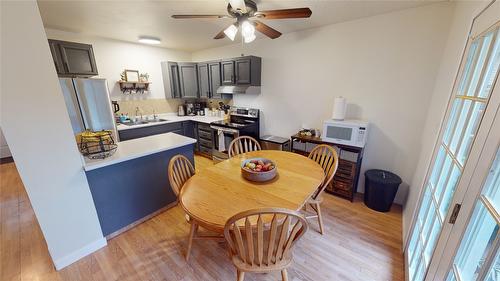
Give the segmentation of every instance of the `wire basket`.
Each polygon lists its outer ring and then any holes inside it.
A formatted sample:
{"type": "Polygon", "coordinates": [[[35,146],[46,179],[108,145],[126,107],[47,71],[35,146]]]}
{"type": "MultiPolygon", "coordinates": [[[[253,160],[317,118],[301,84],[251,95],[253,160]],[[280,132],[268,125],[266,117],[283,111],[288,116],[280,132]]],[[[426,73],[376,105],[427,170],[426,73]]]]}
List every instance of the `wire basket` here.
{"type": "Polygon", "coordinates": [[[79,149],[82,155],[91,159],[103,159],[108,157],[112,155],[116,152],[117,146],[114,141],[111,131],[107,130],[95,132],[89,131],[85,131],[78,135],[79,141],[79,149]]]}

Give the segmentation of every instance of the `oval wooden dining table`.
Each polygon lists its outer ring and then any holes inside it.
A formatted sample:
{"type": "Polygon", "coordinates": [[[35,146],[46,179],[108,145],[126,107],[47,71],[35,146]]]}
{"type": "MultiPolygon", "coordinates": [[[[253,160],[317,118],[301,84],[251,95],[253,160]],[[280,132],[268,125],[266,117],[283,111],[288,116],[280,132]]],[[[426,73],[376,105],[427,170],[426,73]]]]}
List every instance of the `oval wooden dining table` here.
{"type": "Polygon", "coordinates": [[[277,208],[284,208],[294,210],[300,210],[309,198],[324,180],[324,172],[320,165],[305,156],[290,152],[270,150],[263,150],[241,154],[221,162],[194,175],[184,185],[180,194],[180,203],[185,212],[201,226],[217,233],[223,233],[224,225],[229,218],[237,213],[251,209],[272,207],[277,208]],[[277,176],[271,181],[260,183],[248,181],[241,176],[241,164],[242,160],[255,157],[264,157],[275,162],[277,169],[277,176]]]}

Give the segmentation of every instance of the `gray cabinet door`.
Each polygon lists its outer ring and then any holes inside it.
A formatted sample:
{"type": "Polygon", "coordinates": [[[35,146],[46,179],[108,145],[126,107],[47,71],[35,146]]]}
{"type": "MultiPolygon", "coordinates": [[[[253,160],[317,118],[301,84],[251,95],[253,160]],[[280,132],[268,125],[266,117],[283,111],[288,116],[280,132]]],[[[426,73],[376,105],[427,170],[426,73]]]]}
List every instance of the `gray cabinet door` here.
{"type": "Polygon", "coordinates": [[[210,90],[211,98],[215,98],[219,99],[222,98],[222,94],[217,93],[217,89],[221,86],[221,71],[220,62],[213,62],[208,64],[209,73],[210,85],[210,90]]]}
{"type": "Polygon", "coordinates": [[[65,69],[68,74],[91,75],[96,75],[98,74],[93,51],[92,46],[87,44],[83,44],[70,42],[60,42],[59,46],[65,69]]]}
{"type": "Polygon", "coordinates": [[[209,71],[208,64],[206,63],[199,63],[197,67],[198,67],[198,79],[199,93],[199,97],[204,98],[209,98],[210,96],[210,88],[209,71]]]}
{"type": "Polygon", "coordinates": [[[48,41],[57,72],[61,76],[94,76],[98,74],[95,60],[92,45],[79,43],[56,40],[49,39],[48,41]]]}
{"type": "Polygon", "coordinates": [[[226,61],[222,61],[221,63],[222,73],[221,78],[222,76],[222,84],[225,85],[233,85],[234,83],[234,62],[233,60],[230,60],[226,61]]]}
{"type": "Polygon", "coordinates": [[[179,68],[177,63],[173,62],[168,62],[168,69],[170,85],[171,93],[171,97],[174,98],[181,98],[180,80],[179,77],[179,68]]]}
{"type": "Polygon", "coordinates": [[[198,98],[198,92],[197,69],[197,64],[193,63],[178,63],[179,71],[181,94],[183,98],[198,98]]]}
{"type": "Polygon", "coordinates": [[[250,84],[251,82],[251,59],[249,58],[244,58],[240,59],[236,59],[235,62],[235,84],[250,84]]]}
{"type": "Polygon", "coordinates": [[[58,43],[58,41],[50,40],[49,39],[49,44],[50,50],[52,55],[56,70],[56,72],[60,75],[64,74],[65,72],[64,64],[62,59],[61,54],[58,43]]]}

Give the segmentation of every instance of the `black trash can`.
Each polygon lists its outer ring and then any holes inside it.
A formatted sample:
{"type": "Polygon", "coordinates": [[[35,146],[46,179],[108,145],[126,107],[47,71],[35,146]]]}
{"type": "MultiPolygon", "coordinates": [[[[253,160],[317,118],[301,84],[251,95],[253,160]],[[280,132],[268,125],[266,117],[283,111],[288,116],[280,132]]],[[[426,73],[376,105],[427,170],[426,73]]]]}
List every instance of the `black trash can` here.
{"type": "Polygon", "coordinates": [[[384,212],[388,212],[390,209],[398,189],[398,188],[402,181],[400,177],[393,173],[383,170],[373,169],[365,172],[365,184],[364,203],[370,208],[377,211],[384,212]]]}

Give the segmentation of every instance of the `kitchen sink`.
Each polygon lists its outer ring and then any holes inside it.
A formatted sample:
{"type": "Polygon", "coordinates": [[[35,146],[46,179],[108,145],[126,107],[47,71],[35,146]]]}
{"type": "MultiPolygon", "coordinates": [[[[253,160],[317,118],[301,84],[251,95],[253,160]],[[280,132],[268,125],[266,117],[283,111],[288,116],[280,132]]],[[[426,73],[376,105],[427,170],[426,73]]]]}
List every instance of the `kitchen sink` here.
{"type": "Polygon", "coordinates": [[[144,124],[155,123],[169,121],[168,119],[163,119],[159,118],[161,119],[144,120],[137,121],[135,122],[131,122],[121,123],[121,124],[129,126],[139,125],[144,124]]]}

